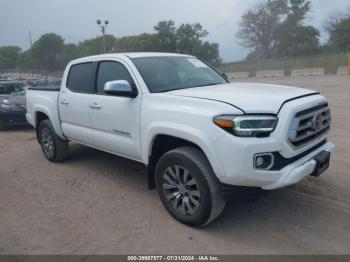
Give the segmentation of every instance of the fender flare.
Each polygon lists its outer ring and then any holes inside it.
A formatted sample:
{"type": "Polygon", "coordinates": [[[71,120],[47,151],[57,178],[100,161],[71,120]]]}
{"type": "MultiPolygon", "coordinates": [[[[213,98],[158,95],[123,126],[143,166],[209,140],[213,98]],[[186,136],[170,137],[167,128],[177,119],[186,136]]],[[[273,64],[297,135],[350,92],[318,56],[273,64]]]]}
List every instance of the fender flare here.
{"type": "Polygon", "coordinates": [[[147,128],[143,137],[142,142],[142,162],[148,165],[150,155],[151,155],[154,139],[159,135],[166,135],[189,141],[197,145],[203,152],[207,158],[214,172],[218,178],[224,177],[224,172],[219,160],[216,156],[215,151],[213,146],[213,142],[204,132],[199,129],[176,123],[170,122],[154,122],[147,128]]]}
{"type": "Polygon", "coordinates": [[[37,127],[37,115],[38,113],[42,113],[46,115],[51,123],[57,135],[61,138],[65,140],[67,139],[64,136],[60,126],[60,120],[56,117],[51,114],[49,109],[45,106],[35,106],[33,109],[34,113],[33,122],[35,126],[36,129],[37,127]]]}

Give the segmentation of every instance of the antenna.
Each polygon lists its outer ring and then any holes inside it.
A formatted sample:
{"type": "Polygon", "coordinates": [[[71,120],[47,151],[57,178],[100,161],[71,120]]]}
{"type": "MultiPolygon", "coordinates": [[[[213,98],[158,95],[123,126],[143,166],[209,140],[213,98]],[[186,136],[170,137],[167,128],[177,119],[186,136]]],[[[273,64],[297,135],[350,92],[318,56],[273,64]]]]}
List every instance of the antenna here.
{"type": "Polygon", "coordinates": [[[33,42],[32,41],[32,37],[30,29],[29,31],[29,40],[30,46],[32,49],[33,42]]]}

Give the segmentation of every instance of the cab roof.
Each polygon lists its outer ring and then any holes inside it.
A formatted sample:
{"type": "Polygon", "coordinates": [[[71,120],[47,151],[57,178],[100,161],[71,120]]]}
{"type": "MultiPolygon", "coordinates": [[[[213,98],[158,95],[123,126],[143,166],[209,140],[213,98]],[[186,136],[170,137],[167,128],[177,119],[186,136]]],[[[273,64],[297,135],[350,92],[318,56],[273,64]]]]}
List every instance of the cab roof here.
{"type": "Polygon", "coordinates": [[[86,61],[103,59],[114,58],[123,58],[127,57],[133,59],[133,58],[152,57],[164,57],[168,56],[181,57],[192,57],[194,56],[183,54],[171,53],[151,52],[128,52],[124,53],[110,53],[92,56],[85,57],[77,59],[72,61],[72,63],[86,62],[86,61]]]}

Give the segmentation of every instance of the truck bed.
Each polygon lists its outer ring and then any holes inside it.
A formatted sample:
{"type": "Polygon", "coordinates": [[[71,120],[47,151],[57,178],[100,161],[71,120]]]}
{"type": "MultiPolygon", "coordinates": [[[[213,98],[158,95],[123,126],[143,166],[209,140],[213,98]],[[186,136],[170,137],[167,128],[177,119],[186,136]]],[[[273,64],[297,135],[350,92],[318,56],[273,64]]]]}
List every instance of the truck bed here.
{"type": "Polygon", "coordinates": [[[59,117],[58,104],[60,86],[46,86],[44,87],[34,87],[28,88],[26,95],[26,105],[27,109],[26,118],[29,124],[30,124],[34,127],[36,127],[38,117],[45,117],[49,118],[57,134],[62,138],[64,138],[60,125],[61,122],[59,117]]]}

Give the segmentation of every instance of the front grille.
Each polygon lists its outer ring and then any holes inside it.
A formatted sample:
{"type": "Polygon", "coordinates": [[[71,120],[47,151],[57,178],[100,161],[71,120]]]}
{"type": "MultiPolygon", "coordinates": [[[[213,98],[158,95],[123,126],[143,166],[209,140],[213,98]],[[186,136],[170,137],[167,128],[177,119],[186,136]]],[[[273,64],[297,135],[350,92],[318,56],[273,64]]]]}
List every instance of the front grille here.
{"type": "Polygon", "coordinates": [[[330,110],[327,103],[324,103],[319,105],[306,109],[300,111],[296,113],[291,125],[288,138],[290,143],[295,147],[300,147],[307,144],[317,138],[323,135],[329,131],[331,124],[331,117],[330,110]]]}

